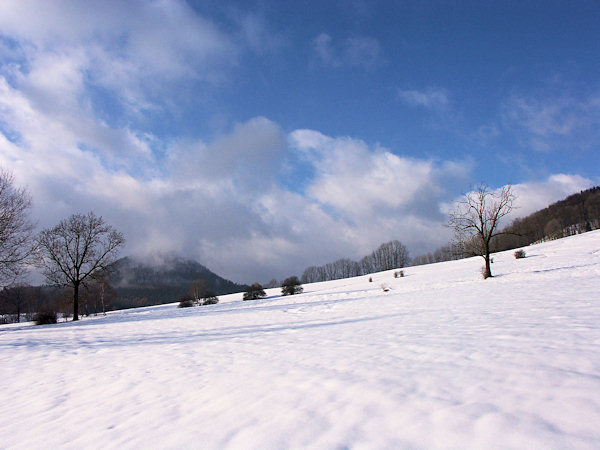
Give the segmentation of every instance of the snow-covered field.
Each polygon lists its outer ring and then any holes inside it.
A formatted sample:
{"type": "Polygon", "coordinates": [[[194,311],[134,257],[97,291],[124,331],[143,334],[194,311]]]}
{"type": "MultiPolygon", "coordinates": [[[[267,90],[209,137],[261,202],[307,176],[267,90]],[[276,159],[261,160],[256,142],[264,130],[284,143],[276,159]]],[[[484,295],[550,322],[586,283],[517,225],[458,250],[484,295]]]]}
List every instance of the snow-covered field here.
{"type": "Polygon", "coordinates": [[[480,280],[481,258],[408,268],[404,278],[394,279],[391,272],[375,274],[371,284],[366,277],[305,285],[305,294],[279,298],[275,289],[265,301],[241,302],[241,294],[222,297],[218,305],[177,310],[175,304],[112,313],[107,316],[49,326],[0,326],[0,448],[538,448],[600,448],[600,230],[582,235],[525,248],[528,258],[515,260],[512,251],[494,255],[494,279],[480,280]],[[387,293],[380,288],[382,282],[392,289],[387,293]]]}

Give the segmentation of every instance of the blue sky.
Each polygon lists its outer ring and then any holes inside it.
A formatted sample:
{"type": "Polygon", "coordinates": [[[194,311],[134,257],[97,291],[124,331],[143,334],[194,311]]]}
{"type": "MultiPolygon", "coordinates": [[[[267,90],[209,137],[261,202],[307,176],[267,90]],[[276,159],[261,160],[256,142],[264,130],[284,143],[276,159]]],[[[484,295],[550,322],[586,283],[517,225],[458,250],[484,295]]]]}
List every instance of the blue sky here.
{"type": "Polygon", "coordinates": [[[517,215],[525,215],[571,193],[600,183],[600,5],[596,2],[449,2],[323,1],[319,2],[147,1],[117,2],[5,1],[0,4],[0,164],[13,171],[18,182],[28,187],[34,199],[33,215],[42,229],[75,212],[96,211],[128,236],[127,254],[174,252],[195,258],[230,279],[247,282],[300,274],[305,267],[345,257],[358,258],[385,241],[399,238],[415,255],[442,245],[451,237],[443,222],[453,201],[475,183],[484,182],[495,188],[512,183],[520,196],[517,215]]]}

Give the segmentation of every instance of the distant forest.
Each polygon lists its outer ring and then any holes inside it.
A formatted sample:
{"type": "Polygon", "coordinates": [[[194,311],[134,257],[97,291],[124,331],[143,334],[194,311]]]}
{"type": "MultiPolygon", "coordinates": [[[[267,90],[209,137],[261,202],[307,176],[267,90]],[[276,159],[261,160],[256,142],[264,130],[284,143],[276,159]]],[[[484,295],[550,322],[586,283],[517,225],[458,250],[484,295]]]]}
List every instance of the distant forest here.
{"type": "MultiPolygon", "coordinates": [[[[82,291],[81,312],[84,316],[111,310],[145,306],[177,301],[179,296],[186,294],[192,282],[202,278],[216,295],[243,291],[246,287],[221,278],[196,262],[177,258],[169,261],[165,267],[150,266],[127,258],[117,261],[115,273],[92,284],[82,291]]],[[[493,251],[502,251],[594,230],[600,228],[600,186],[572,195],[526,217],[517,219],[503,229],[503,233],[493,240],[493,251]]],[[[311,266],[304,271],[300,281],[306,283],[352,277],[385,270],[398,269],[404,267],[460,259],[465,256],[458,245],[451,243],[431,252],[410,259],[406,247],[398,241],[392,241],[382,245],[372,253],[357,261],[343,259],[320,266],[311,266]]],[[[0,290],[0,323],[16,322],[24,319],[29,321],[35,313],[47,307],[62,313],[67,318],[71,309],[72,294],[70,290],[52,286],[37,286],[17,285],[0,290]]],[[[278,284],[274,279],[267,287],[274,287],[278,284]]]]}

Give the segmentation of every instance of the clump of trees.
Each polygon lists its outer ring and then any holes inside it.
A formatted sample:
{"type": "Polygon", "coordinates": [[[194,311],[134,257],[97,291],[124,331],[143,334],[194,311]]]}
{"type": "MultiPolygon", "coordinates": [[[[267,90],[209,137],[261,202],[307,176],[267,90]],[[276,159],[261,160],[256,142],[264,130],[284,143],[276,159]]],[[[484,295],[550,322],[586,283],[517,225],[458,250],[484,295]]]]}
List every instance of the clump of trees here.
{"type": "Polygon", "coordinates": [[[217,304],[219,300],[215,293],[208,286],[208,284],[205,279],[200,278],[191,283],[189,290],[195,304],[200,306],[204,305],[208,305],[217,304]]]}
{"type": "Polygon", "coordinates": [[[266,297],[266,293],[260,283],[254,283],[247,288],[243,295],[243,301],[261,299],[266,297]]]}
{"type": "Polygon", "coordinates": [[[455,233],[455,238],[458,246],[462,248],[464,254],[470,256],[482,256],[485,262],[483,273],[483,279],[492,277],[490,255],[492,251],[491,241],[494,237],[503,233],[499,230],[500,220],[513,210],[513,204],[516,198],[509,184],[498,191],[493,191],[484,185],[480,185],[474,190],[464,195],[463,199],[458,202],[453,212],[449,216],[448,223],[455,233]]]}
{"type": "Polygon", "coordinates": [[[197,306],[218,304],[219,300],[212,290],[208,286],[206,280],[199,278],[191,283],[189,287],[189,293],[180,297],[179,308],[197,306]]]}
{"type": "Polygon", "coordinates": [[[303,288],[300,281],[297,276],[292,276],[285,279],[282,283],[281,288],[282,296],[299,294],[303,292],[303,288]]]}
{"type": "Polygon", "coordinates": [[[394,240],[389,242],[382,244],[370,254],[364,257],[358,262],[345,258],[320,266],[312,266],[307,268],[304,272],[301,278],[303,283],[309,283],[354,277],[387,270],[395,269],[407,266],[410,261],[409,253],[406,247],[399,240],[394,240]]]}

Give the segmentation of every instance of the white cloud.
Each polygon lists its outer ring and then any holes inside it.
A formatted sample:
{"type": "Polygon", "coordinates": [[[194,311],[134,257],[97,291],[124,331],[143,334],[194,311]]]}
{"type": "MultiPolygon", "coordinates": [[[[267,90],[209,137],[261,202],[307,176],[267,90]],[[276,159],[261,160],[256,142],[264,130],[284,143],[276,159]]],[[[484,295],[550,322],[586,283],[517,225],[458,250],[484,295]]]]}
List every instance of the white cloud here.
{"type": "Polygon", "coordinates": [[[263,117],[258,117],[242,124],[237,124],[231,132],[218,138],[210,144],[196,143],[177,145],[171,150],[171,169],[174,176],[181,178],[183,183],[188,184],[219,182],[224,179],[231,180],[244,186],[247,191],[261,188],[270,183],[282,160],[286,147],[286,138],[278,125],[263,117]]]}
{"type": "Polygon", "coordinates": [[[448,197],[448,186],[465,183],[470,170],[470,163],[439,162],[400,157],[381,147],[370,148],[364,141],[348,138],[331,138],[312,130],[297,130],[291,134],[292,145],[315,167],[315,176],[306,190],[307,198],[317,203],[340,222],[350,225],[350,237],[364,249],[386,240],[398,238],[412,244],[413,248],[421,247],[433,241],[443,243],[444,233],[420,234],[419,231],[428,230],[439,225],[445,219],[439,207],[448,197]]]}
{"type": "Polygon", "coordinates": [[[430,87],[424,90],[408,90],[398,89],[397,92],[398,98],[403,102],[411,106],[420,107],[433,110],[442,110],[448,107],[450,101],[448,92],[444,89],[430,87]]]}
{"type": "Polygon", "coordinates": [[[312,48],[318,61],[323,65],[331,67],[362,67],[368,69],[374,69],[382,63],[382,51],[381,46],[377,40],[371,37],[357,36],[347,38],[340,43],[336,44],[328,33],[322,33],[313,39],[312,44],[312,48]]]}
{"type": "Polygon", "coordinates": [[[164,101],[175,95],[172,87],[192,82],[219,83],[226,74],[225,70],[236,65],[240,49],[238,45],[215,25],[196,13],[187,3],[182,1],[130,2],[108,2],[94,3],[92,13],[88,2],[69,2],[54,0],[39,2],[9,0],[0,4],[0,29],[4,35],[17,41],[21,51],[20,71],[26,76],[30,67],[43,75],[50,74],[47,80],[37,78],[32,74],[25,77],[39,90],[54,92],[46,87],[56,86],[55,77],[61,82],[73,81],[74,85],[69,89],[69,84],[57,85],[73,94],[84,84],[88,88],[102,88],[114,94],[113,100],[121,103],[131,113],[166,105],[164,101]],[[61,59],[62,65],[48,66],[48,60],[61,59]],[[43,86],[46,80],[52,86],[43,86]],[[69,70],[71,79],[67,77],[69,70]]]}
{"type": "Polygon", "coordinates": [[[538,151],[545,151],[581,149],[588,150],[597,146],[600,142],[600,96],[579,97],[566,92],[560,95],[512,95],[502,106],[502,115],[504,127],[518,135],[522,145],[538,151]]]}

